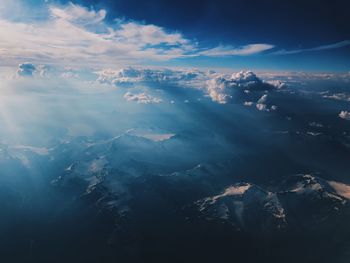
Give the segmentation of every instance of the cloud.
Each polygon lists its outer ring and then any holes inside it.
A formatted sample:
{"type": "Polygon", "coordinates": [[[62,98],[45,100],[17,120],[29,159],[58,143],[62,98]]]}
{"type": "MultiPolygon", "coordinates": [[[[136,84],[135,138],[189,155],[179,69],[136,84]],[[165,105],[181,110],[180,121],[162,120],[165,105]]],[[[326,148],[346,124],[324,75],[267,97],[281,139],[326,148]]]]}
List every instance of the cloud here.
{"type": "Polygon", "coordinates": [[[268,80],[270,81],[265,81],[265,83],[267,83],[279,89],[285,88],[287,87],[286,83],[283,82],[279,80],[268,80]]]}
{"type": "Polygon", "coordinates": [[[13,21],[0,16],[0,33],[2,37],[0,44],[0,54],[2,58],[2,63],[9,63],[19,60],[28,60],[38,63],[54,63],[83,65],[87,62],[91,64],[105,64],[126,63],[130,64],[146,60],[166,60],[181,57],[195,49],[192,43],[177,32],[169,32],[160,26],[144,24],[134,21],[117,20],[110,24],[106,21],[106,10],[97,11],[73,4],[67,6],[56,6],[50,5],[45,9],[48,17],[32,21],[13,21]]]}
{"type": "Polygon", "coordinates": [[[266,82],[262,80],[251,71],[242,71],[228,76],[223,74],[217,73],[211,71],[205,72],[194,69],[188,70],[153,69],[146,69],[129,67],[127,68],[117,70],[107,69],[96,72],[98,76],[97,81],[101,83],[105,83],[119,86],[120,85],[126,85],[138,83],[153,84],[164,84],[190,88],[194,88],[202,90],[207,93],[212,100],[221,104],[224,104],[228,102],[233,98],[236,91],[240,91],[248,94],[252,91],[264,91],[282,88],[286,86],[283,82],[277,80],[273,80],[266,82]]]}
{"type": "Polygon", "coordinates": [[[346,101],[350,101],[350,95],[345,93],[337,93],[330,95],[326,94],[328,95],[323,95],[323,98],[331,99],[335,100],[346,101]]]}
{"type": "MultiPolygon", "coordinates": [[[[103,9],[98,10],[71,3],[63,5],[48,3],[35,7],[35,15],[24,15],[29,13],[27,4],[19,2],[15,5],[4,4],[0,13],[0,33],[2,37],[0,44],[0,55],[2,59],[1,64],[17,64],[24,60],[45,64],[94,65],[126,65],[132,65],[152,61],[164,61],[179,58],[187,58],[199,56],[245,56],[260,53],[271,49],[275,46],[268,44],[250,44],[239,47],[221,45],[213,48],[206,48],[196,41],[187,38],[178,31],[171,31],[156,25],[115,18],[112,23],[106,19],[107,11],[103,9]],[[13,19],[9,15],[15,12],[23,14],[13,19]]],[[[32,6],[29,10],[34,9],[32,6]]]]}
{"type": "Polygon", "coordinates": [[[335,49],[345,47],[350,45],[350,40],[345,40],[343,41],[331,44],[318,46],[316,47],[301,49],[290,50],[286,50],[282,49],[272,53],[270,54],[278,55],[282,55],[295,54],[305,52],[311,52],[318,51],[335,49]]]}
{"type": "Polygon", "coordinates": [[[234,97],[233,93],[239,89],[246,93],[252,91],[261,91],[268,90],[281,87],[281,83],[279,81],[277,86],[275,86],[270,83],[266,83],[259,78],[251,71],[241,71],[241,72],[234,74],[227,78],[227,77],[222,75],[213,78],[207,81],[207,89],[210,97],[215,101],[221,104],[225,104],[234,97]]]}
{"type": "Polygon", "coordinates": [[[136,65],[159,61],[167,61],[182,58],[191,58],[200,56],[213,57],[236,56],[248,56],[262,53],[275,54],[291,54],[303,52],[325,50],[339,48],[350,45],[350,40],[306,49],[270,51],[276,46],[265,43],[257,43],[240,46],[225,45],[209,48],[177,31],[167,29],[156,25],[117,18],[112,21],[107,19],[107,12],[104,8],[98,10],[71,3],[64,5],[50,2],[32,7],[23,1],[7,1],[0,4],[0,32],[1,36],[0,47],[1,65],[15,65],[24,61],[29,61],[40,64],[55,64],[104,67],[108,65],[136,65]]]}
{"type": "Polygon", "coordinates": [[[270,109],[271,110],[275,111],[276,110],[279,108],[275,105],[272,105],[270,109]]]}
{"type": "Polygon", "coordinates": [[[17,74],[19,76],[33,76],[36,69],[35,65],[34,65],[30,63],[23,63],[18,65],[17,74]]]}
{"type": "Polygon", "coordinates": [[[260,111],[268,111],[267,105],[265,104],[267,99],[267,94],[265,94],[257,101],[256,108],[260,111]]]}
{"type": "Polygon", "coordinates": [[[261,96],[258,100],[256,104],[256,108],[260,111],[273,111],[277,110],[278,107],[275,105],[273,105],[269,108],[266,102],[267,102],[267,98],[268,96],[269,95],[265,94],[261,96]]]}
{"type": "Polygon", "coordinates": [[[69,3],[67,7],[61,8],[53,6],[50,6],[49,9],[52,17],[63,20],[64,21],[75,22],[79,24],[84,24],[84,25],[100,23],[101,22],[105,19],[107,13],[106,10],[102,9],[98,11],[93,10],[89,10],[81,6],[73,4],[74,3],[69,3]]]}
{"type": "Polygon", "coordinates": [[[346,111],[341,111],[338,116],[341,118],[346,120],[350,120],[350,112],[346,111]]]}
{"type": "Polygon", "coordinates": [[[180,70],[158,69],[149,69],[130,67],[117,70],[107,69],[95,72],[98,76],[97,81],[101,83],[105,83],[109,84],[118,85],[138,83],[144,82],[145,83],[162,83],[178,85],[185,86],[200,87],[209,77],[211,73],[207,73],[199,71],[194,69],[188,70],[180,70]]]}
{"type": "Polygon", "coordinates": [[[256,54],[269,50],[275,47],[274,45],[266,44],[250,44],[237,48],[230,46],[219,46],[214,48],[199,52],[198,55],[213,56],[244,56],[256,54]]]}
{"type": "Polygon", "coordinates": [[[265,94],[256,102],[259,103],[266,103],[267,98],[267,94],[265,94]]]}
{"type": "Polygon", "coordinates": [[[162,101],[161,99],[151,96],[145,93],[131,94],[133,93],[127,92],[124,96],[124,98],[128,101],[132,101],[143,104],[148,104],[161,103],[162,101]]]}
{"type": "MultiPolygon", "coordinates": [[[[236,94],[238,99],[244,95],[245,99],[249,99],[246,105],[252,106],[254,102],[249,102],[257,100],[256,96],[262,92],[283,87],[283,83],[279,81],[272,81],[266,82],[259,78],[251,71],[243,71],[229,75],[208,71],[204,72],[196,69],[185,69],[181,70],[161,69],[140,68],[130,67],[118,69],[106,69],[98,71],[78,69],[62,67],[39,65],[35,65],[31,63],[24,63],[19,65],[18,74],[35,76],[37,78],[49,78],[56,77],[66,79],[88,79],[99,84],[104,84],[122,87],[131,87],[139,85],[160,89],[167,88],[186,88],[199,90],[210,97],[213,101],[224,104],[230,101],[236,94]]],[[[125,99],[142,103],[158,103],[162,101],[143,93],[138,94],[126,93],[125,99]]],[[[257,103],[264,104],[267,95],[265,93],[257,103]]]]}
{"type": "Polygon", "coordinates": [[[258,103],[257,102],[256,107],[259,111],[268,111],[267,106],[266,104],[258,103]]]}
{"type": "MultiPolygon", "coordinates": [[[[117,31],[112,32],[122,38],[128,39],[134,43],[143,43],[151,45],[157,45],[161,44],[170,45],[181,45],[179,44],[185,45],[189,43],[189,40],[184,39],[180,33],[166,33],[164,29],[154,25],[144,25],[138,24],[134,22],[130,22],[126,23],[122,23],[117,31]]],[[[191,46],[188,46],[189,50],[191,49],[191,46]]]]}

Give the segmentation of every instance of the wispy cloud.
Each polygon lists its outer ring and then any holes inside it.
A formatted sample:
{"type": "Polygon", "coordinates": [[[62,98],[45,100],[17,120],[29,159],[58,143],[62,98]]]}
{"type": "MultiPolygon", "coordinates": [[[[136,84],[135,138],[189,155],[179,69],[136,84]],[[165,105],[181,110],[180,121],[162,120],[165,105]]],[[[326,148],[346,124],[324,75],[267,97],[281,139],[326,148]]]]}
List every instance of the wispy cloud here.
{"type": "Polygon", "coordinates": [[[290,50],[286,50],[282,49],[272,53],[270,54],[278,55],[282,55],[295,54],[305,52],[311,52],[318,51],[335,49],[345,47],[350,45],[350,40],[345,40],[343,41],[331,44],[318,46],[316,47],[300,49],[290,50]]]}
{"type": "Polygon", "coordinates": [[[74,22],[80,24],[96,24],[102,22],[105,18],[107,13],[106,10],[102,9],[98,11],[93,10],[89,10],[80,6],[69,3],[66,7],[62,8],[51,6],[49,8],[50,13],[54,18],[61,19],[67,21],[74,22]]]}
{"type": "Polygon", "coordinates": [[[228,46],[219,46],[214,48],[199,52],[198,54],[208,56],[236,56],[234,55],[240,56],[244,56],[251,55],[263,52],[271,49],[275,47],[274,45],[266,44],[251,44],[243,46],[236,48],[238,47],[228,46]]]}

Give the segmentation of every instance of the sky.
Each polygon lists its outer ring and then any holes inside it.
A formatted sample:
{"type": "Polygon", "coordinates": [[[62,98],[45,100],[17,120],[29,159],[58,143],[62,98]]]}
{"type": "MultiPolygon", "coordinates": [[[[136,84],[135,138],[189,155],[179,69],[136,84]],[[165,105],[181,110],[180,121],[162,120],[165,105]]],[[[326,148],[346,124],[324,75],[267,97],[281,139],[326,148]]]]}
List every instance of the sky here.
{"type": "Polygon", "coordinates": [[[44,64],[61,64],[67,66],[91,66],[102,67],[115,65],[123,67],[133,65],[146,66],[246,69],[265,71],[299,71],[348,72],[350,68],[350,17],[348,13],[350,6],[347,0],[325,1],[297,1],[218,0],[214,1],[204,0],[179,0],[175,1],[159,0],[79,0],[73,1],[29,0],[0,0],[0,47],[1,65],[15,65],[25,61],[44,64]]]}

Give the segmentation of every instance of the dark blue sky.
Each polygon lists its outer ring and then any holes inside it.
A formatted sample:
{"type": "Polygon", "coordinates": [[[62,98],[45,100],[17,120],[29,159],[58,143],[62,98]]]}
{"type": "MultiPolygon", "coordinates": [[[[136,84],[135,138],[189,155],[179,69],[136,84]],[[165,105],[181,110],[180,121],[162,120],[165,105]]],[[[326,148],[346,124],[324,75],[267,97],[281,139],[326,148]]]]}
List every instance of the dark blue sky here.
{"type": "Polygon", "coordinates": [[[129,19],[142,20],[148,23],[156,24],[170,29],[179,30],[187,35],[203,40],[218,42],[222,41],[233,42],[239,44],[244,44],[254,42],[270,42],[288,48],[310,47],[350,39],[350,2],[345,0],[322,1],[306,0],[281,1],[263,0],[181,0],[172,1],[162,0],[150,0],[146,1],[138,0],[84,0],[82,4],[104,7],[109,11],[110,18],[124,16],[129,19]]]}
{"type": "MultiPolygon", "coordinates": [[[[215,46],[219,44],[237,46],[252,43],[267,43],[276,45],[277,49],[294,50],[312,48],[335,43],[350,39],[350,2],[346,0],[319,1],[311,0],[306,1],[296,0],[279,1],[273,0],[177,0],[92,0],[80,0],[74,2],[97,8],[104,8],[108,10],[108,18],[123,17],[154,24],[173,30],[178,30],[188,37],[195,39],[208,46],[215,46]]],[[[232,67],[244,65],[260,68],[265,66],[271,69],[277,69],[281,67],[285,69],[302,70],[346,71],[350,70],[350,45],[345,47],[314,52],[308,52],[279,56],[256,56],[245,58],[218,59],[210,62],[218,66],[222,65],[232,67]]],[[[206,62],[206,58],[195,58],[193,64],[206,62]]]]}

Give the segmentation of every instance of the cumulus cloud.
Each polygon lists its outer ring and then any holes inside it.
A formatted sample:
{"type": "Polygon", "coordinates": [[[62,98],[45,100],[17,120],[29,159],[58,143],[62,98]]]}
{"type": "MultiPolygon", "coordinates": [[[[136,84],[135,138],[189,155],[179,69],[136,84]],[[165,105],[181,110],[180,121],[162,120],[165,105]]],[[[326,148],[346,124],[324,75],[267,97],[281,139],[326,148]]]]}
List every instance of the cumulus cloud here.
{"type": "Polygon", "coordinates": [[[231,93],[233,92],[231,90],[233,87],[232,83],[227,81],[224,77],[217,77],[212,79],[207,82],[208,91],[209,95],[213,101],[215,101],[221,104],[224,104],[228,102],[232,97],[231,93]]]}
{"type": "Polygon", "coordinates": [[[271,107],[268,107],[267,102],[266,104],[268,96],[269,95],[265,94],[264,95],[260,97],[256,104],[256,108],[261,111],[273,111],[277,110],[278,107],[275,105],[271,105],[271,107]]]}
{"type": "Polygon", "coordinates": [[[257,109],[261,111],[268,111],[267,105],[262,103],[257,103],[256,106],[257,109]]]}
{"type": "Polygon", "coordinates": [[[20,76],[33,76],[36,69],[35,65],[31,63],[21,63],[23,64],[19,64],[17,70],[17,75],[20,76]]]}
{"type": "Polygon", "coordinates": [[[233,93],[238,89],[243,90],[244,93],[248,93],[251,91],[260,91],[269,90],[275,88],[280,88],[282,84],[278,82],[278,86],[275,86],[270,83],[265,82],[259,78],[251,71],[242,71],[227,77],[222,75],[211,79],[207,81],[207,87],[209,95],[213,100],[219,103],[223,104],[228,102],[233,97],[233,93]]]}
{"type": "Polygon", "coordinates": [[[350,112],[346,111],[341,111],[338,116],[341,118],[346,120],[350,120],[350,112]]]}
{"type": "Polygon", "coordinates": [[[159,98],[157,98],[152,96],[145,93],[131,94],[133,93],[127,92],[124,96],[124,98],[128,101],[132,101],[143,104],[149,104],[160,103],[163,101],[159,98]]]}
{"type": "MultiPolygon", "coordinates": [[[[124,87],[130,87],[138,83],[145,85],[161,84],[155,86],[159,88],[172,86],[177,87],[188,88],[200,90],[214,101],[221,104],[228,103],[235,95],[236,91],[241,98],[244,95],[246,102],[244,105],[251,106],[258,103],[257,108],[264,110],[276,110],[276,105],[269,108],[264,106],[267,95],[265,93],[257,102],[256,95],[266,91],[279,88],[284,85],[281,81],[270,82],[266,82],[262,80],[250,71],[243,71],[230,75],[226,75],[210,71],[205,72],[195,69],[172,70],[170,69],[155,69],[130,67],[118,69],[106,69],[97,71],[91,70],[82,70],[71,68],[40,65],[35,65],[31,63],[24,63],[19,65],[18,70],[18,75],[27,75],[39,77],[47,77],[54,76],[66,79],[79,78],[83,77],[91,80],[95,79],[99,83],[124,87]]],[[[134,94],[128,93],[124,96],[127,100],[134,101],[141,103],[159,103],[161,99],[153,98],[146,94],[134,94]]]]}
{"type": "Polygon", "coordinates": [[[152,69],[146,69],[129,67],[127,68],[116,70],[108,69],[96,72],[98,76],[97,81],[101,83],[105,83],[115,85],[119,85],[139,83],[147,83],[170,84],[183,87],[194,88],[203,90],[212,100],[221,104],[224,104],[230,101],[234,97],[234,92],[239,91],[243,93],[249,94],[254,91],[266,91],[285,87],[285,84],[279,81],[272,81],[266,82],[257,77],[252,71],[243,71],[230,75],[226,75],[210,71],[205,72],[194,69],[188,70],[152,69]]]}
{"type": "Polygon", "coordinates": [[[287,87],[286,83],[283,82],[279,80],[269,80],[265,82],[279,89],[285,88],[287,87]]]}
{"type": "Polygon", "coordinates": [[[265,94],[257,101],[256,108],[261,111],[267,111],[268,109],[266,104],[267,94],[265,94]]]}

